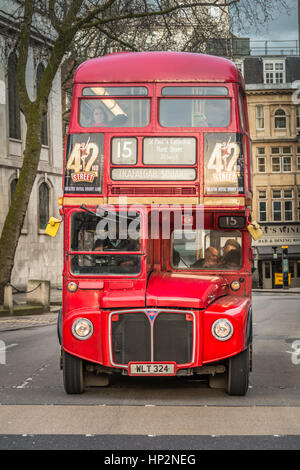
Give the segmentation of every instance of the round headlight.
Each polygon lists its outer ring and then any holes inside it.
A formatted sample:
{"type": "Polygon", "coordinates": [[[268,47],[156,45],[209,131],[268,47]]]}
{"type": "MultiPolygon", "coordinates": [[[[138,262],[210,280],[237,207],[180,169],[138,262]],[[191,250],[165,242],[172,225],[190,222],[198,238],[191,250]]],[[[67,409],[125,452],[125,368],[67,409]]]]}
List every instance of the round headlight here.
{"type": "Polygon", "coordinates": [[[72,326],[72,332],[74,336],[78,339],[83,340],[88,339],[93,333],[93,325],[91,321],[87,319],[83,318],[78,318],[80,319],[75,320],[72,326]]]}
{"type": "Polygon", "coordinates": [[[69,282],[67,285],[67,290],[70,292],[75,292],[77,290],[78,286],[75,282],[69,282]]]}
{"type": "Polygon", "coordinates": [[[212,333],[215,338],[221,341],[225,341],[229,339],[233,334],[233,327],[230,321],[226,319],[217,319],[212,326],[212,333]]]}
{"type": "Polygon", "coordinates": [[[233,291],[237,291],[239,290],[241,286],[240,287],[240,282],[238,281],[233,281],[230,285],[230,286],[233,291]]]}

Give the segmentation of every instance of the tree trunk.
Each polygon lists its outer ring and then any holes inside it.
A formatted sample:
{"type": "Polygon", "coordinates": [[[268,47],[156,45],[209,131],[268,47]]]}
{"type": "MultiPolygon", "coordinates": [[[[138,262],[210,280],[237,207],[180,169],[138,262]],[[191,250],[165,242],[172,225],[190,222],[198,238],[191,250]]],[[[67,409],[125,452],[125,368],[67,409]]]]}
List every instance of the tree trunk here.
{"type": "Polygon", "coordinates": [[[8,212],[2,232],[0,240],[0,305],[2,305],[4,300],[4,288],[10,281],[14,263],[14,258],[27,209],[32,189],[35,179],[39,162],[41,147],[41,130],[42,114],[38,108],[33,105],[30,110],[26,119],[27,127],[25,148],[23,157],[23,164],[16,187],[11,205],[8,212]]]}

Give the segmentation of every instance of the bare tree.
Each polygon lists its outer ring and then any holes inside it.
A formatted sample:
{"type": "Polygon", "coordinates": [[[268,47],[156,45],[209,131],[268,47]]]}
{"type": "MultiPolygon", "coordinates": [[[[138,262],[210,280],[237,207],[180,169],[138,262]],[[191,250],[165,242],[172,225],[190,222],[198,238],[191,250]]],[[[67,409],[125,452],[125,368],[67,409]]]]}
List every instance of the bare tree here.
{"type": "Polygon", "coordinates": [[[285,0],[252,0],[252,11],[239,10],[240,0],[209,0],[205,1],[181,0],[18,0],[4,3],[7,9],[1,11],[15,31],[13,38],[14,57],[16,68],[17,91],[21,110],[25,118],[27,129],[23,162],[15,192],[3,228],[0,240],[0,304],[3,303],[4,287],[10,280],[16,250],[40,158],[41,144],[41,133],[43,117],[47,112],[49,96],[54,78],[64,58],[71,53],[75,42],[80,45],[80,59],[88,57],[88,51],[98,55],[115,47],[134,50],[153,49],[177,49],[178,42],[176,36],[180,28],[184,40],[180,48],[184,50],[200,50],[201,39],[216,31],[216,17],[220,16],[228,7],[236,9],[238,19],[243,19],[243,14],[253,15],[257,3],[262,9],[264,4],[270,8],[276,3],[282,4],[285,0]],[[36,98],[31,100],[26,85],[26,71],[29,49],[33,38],[43,44],[41,48],[46,66],[40,81],[36,98]],[[211,8],[216,12],[220,11],[220,15],[213,15],[211,8]],[[97,40],[102,49],[96,48],[97,40]]]}

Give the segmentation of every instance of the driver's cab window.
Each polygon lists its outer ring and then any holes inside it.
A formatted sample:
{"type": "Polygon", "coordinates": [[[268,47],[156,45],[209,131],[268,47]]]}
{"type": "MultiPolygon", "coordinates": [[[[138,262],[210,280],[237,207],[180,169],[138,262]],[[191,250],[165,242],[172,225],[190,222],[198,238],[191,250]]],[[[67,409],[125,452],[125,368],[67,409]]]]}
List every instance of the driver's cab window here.
{"type": "Polygon", "coordinates": [[[212,230],[175,230],[172,235],[172,258],[171,262],[174,269],[205,270],[209,269],[216,270],[222,270],[227,269],[235,270],[241,268],[242,258],[242,240],[241,233],[237,231],[229,231],[223,232],[212,230]]]}
{"type": "Polygon", "coordinates": [[[71,272],[76,275],[126,274],[136,274],[140,272],[141,266],[141,255],[134,253],[139,253],[141,249],[141,215],[135,212],[131,214],[126,212],[112,213],[104,211],[102,215],[89,211],[83,212],[76,212],[71,215],[71,272]]]}

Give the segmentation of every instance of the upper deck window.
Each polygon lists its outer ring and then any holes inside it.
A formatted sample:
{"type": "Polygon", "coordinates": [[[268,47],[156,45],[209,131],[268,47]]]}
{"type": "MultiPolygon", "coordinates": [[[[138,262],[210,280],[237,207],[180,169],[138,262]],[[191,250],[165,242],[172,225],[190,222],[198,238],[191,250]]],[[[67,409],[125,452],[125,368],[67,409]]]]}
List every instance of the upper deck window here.
{"type": "Polygon", "coordinates": [[[162,90],[162,96],[228,96],[228,89],[225,87],[198,86],[195,87],[189,86],[174,86],[170,87],[164,87],[162,90]]]}
{"type": "Polygon", "coordinates": [[[87,87],[82,90],[82,95],[85,96],[148,96],[148,89],[145,87],[127,87],[129,86],[123,87],[100,87],[94,86],[96,87],[87,87]]]}
{"type": "Polygon", "coordinates": [[[132,98],[128,99],[122,98],[117,99],[104,97],[101,99],[97,99],[93,98],[80,100],[80,114],[79,119],[81,127],[145,127],[149,124],[150,112],[150,102],[148,99],[132,98]]]}
{"type": "Polygon", "coordinates": [[[213,127],[227,127],[230,122],[230,99],[217,99],[211,98],[207,99],[199,98],[180,98],[174,99],[165,98],[160,100],[159,111],[159,116],[160,124],[164,127],[202,127],[206,128],[213,127]]]}

